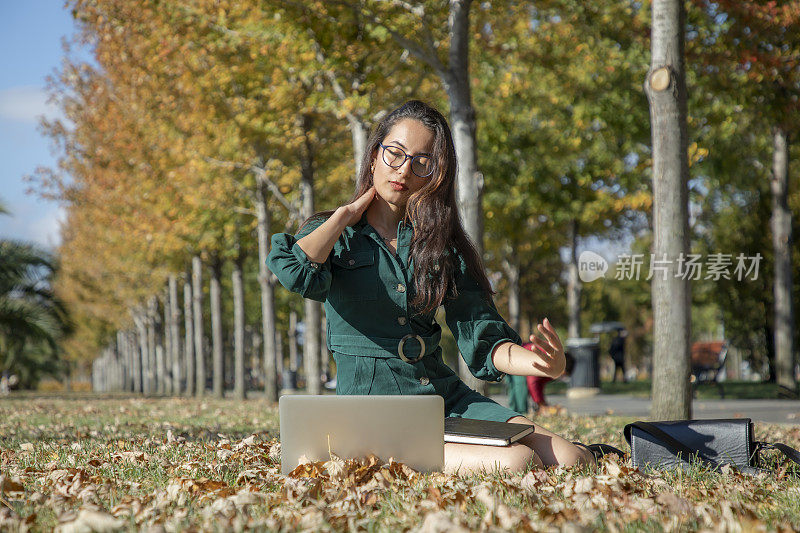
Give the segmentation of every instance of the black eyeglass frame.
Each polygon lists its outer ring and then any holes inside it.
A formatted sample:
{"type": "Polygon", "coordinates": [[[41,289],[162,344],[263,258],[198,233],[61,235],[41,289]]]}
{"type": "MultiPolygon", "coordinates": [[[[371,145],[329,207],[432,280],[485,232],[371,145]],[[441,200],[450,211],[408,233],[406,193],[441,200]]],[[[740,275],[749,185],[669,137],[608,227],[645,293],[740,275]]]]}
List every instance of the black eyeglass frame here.
{"type": "Polygon", "coordinates": [[[435,165],[432,164],[429,173],[425,175],[421,175],[416,172],[413,165],[415,160],[419,161],[420,158],[425,158],[432,159],[429,155],[420,154],[413,156],[407,154],[402,148],[391,145],[385,145],[379,142],[379,145],[382,149],[382,158],[385,164],[392,168],[399,168],[403,166],[408,159],[412,159],[411,168],[412,172],[417,176],[421,178],[429,178],[433,173],[435,169],[435,165]],[[391,165],[385,158],[385,153],[388,148],[399,150],[403,154],[404,158],[400,164],[391,165]]]}

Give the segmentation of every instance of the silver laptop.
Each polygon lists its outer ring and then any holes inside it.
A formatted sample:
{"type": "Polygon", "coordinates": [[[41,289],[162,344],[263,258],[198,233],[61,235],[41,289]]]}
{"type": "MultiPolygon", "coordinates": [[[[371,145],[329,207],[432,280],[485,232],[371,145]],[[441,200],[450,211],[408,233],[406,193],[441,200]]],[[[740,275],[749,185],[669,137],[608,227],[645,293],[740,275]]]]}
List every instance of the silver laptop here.
{"type": "Polygon", "coordinates": [[[342,459],[364,457],[372,453],[387,462],[390,458],[403,463],[420,472],[442,471],[444,462],[444,399],[437,395],[404,396],[400,395],[374,396],[284,395],[279,400],[281,455],[282,473],[287,474],[299,465],[302,456],[313,461],[328,461],[331,452],[342,459]]]}

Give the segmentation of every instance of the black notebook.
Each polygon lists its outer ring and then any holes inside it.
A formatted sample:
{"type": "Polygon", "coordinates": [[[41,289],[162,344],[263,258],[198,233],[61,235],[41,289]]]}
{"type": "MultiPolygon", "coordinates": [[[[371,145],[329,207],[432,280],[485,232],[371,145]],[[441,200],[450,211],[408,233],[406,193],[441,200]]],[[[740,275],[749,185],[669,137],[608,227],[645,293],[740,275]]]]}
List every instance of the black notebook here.
{"type": "Polygon", "coordinates": [[[500,446],[506,446],[533,432],[533,426],[522,424],[487,421],[455,417],[446,417],[444,424],[444,441],[454,443],[478,444],[500,446]]]}

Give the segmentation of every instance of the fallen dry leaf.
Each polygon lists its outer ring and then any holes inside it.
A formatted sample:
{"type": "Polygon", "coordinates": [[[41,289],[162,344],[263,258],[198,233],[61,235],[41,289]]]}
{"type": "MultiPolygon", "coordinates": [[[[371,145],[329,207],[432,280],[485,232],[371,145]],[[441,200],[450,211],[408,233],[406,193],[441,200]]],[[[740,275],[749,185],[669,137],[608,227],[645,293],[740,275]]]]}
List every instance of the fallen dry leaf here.
{"type": "Polygon", "coordinates": [[[687,514],[691,512],[692,508],[691,504],[686,499],[682,498],[671,492],[665,492],[659,494],[656,498],[656,502],[669,508],[672,512],[680,514],[687,514]]]}
{"type": "Polygon", "coordinates": [[[4,475],[0,475],[0,494],[5,493],[13,493],[24,492],[24,488],[23,484],[16,480],[11,479],[4,475]]]}
{"type": "Polygon", "coordinates": [[[416,530],[416,533],[469,533],[468,529],[453,521],[448,513],[444,511],[434,511],[426,515],[419,529],[416,530]]]}
{"type": "Polygon", "coordinates": [[[125,525],[125,521],[117,518],[105,512],[86,509],[81,509],[73,520],[60,523],[55,529],[55,533],[104,533],[116,531],[122,529],[125,525]]]}

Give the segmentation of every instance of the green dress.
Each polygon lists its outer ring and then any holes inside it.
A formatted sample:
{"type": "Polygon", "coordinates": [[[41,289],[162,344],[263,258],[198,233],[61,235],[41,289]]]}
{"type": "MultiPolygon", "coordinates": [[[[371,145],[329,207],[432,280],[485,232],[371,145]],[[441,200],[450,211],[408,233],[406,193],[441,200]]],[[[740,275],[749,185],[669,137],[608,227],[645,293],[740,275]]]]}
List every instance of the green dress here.
{"type": "MultiPolygon", "coordinates": [[[[408,304],[414,298],[413,263],[409,264],[409,247],[413,231],[411,226],[401,221],[397,228],[397,255],[393,254],[363,214],[359,222],[344,229],[325,263],[312,263],[296,242],[322,224],[322,219],[312,220],[297,234],[280,233],[273,235],[267,264],[284,287],[305,297],[324,303],[328,323],[327,344],[337,365],[337,395],[438,394],[445,400],[445,415],[504,422],[518,414],[469,388],[443,361],[440,345],[441,329],[434,319],[435,313],[416,313],[408,304]]],[[[446,321],[472,374],[482,380],[499,381],[506,375],[494,367],[490,355],[495,345],[509,341],[522,345],[520,337],[499,314],[491,299],[487,299],[476,281],[467,273],[466,264],[460,257],[455,279],[459,297],[444,302],[446,321]]]]}
{"type": "Polygon", "coordinates": [[[521,415],[526,415],[528,410],[528,401],[529,393],[525,376],[509,375],[506,381],[508,398],[510,408],[521,415]]]}

